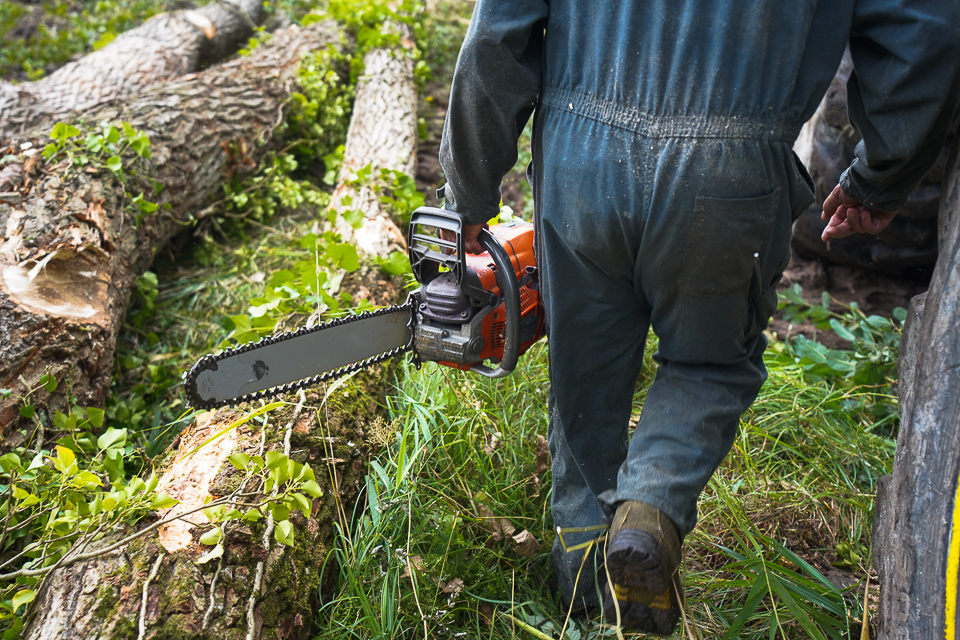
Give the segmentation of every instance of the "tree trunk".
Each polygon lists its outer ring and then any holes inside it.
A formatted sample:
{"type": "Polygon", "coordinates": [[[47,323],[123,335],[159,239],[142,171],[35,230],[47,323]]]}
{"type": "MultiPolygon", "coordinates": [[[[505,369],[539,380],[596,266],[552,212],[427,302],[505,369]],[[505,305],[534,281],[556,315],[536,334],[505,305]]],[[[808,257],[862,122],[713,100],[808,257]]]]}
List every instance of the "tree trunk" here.
{"type": "MultiPolygon", "coordinates": [[[[248,527],[237,524],[226,531],[224,556],[202,565],[195,562],[208,549],[197,542],[209,524],[199,511],[180,523],[168,524],[111,553],[58,570],[46,579],[31,609],[40,613],[23,633],[30,640],[69,638],[178,638],[255,640],[261,638],[299,639],[313,637],[313,621],[323,596],[331,596],[336,568],[331,560],[335,523],[345,530],[363,484],[367,459],[391,432],[382,417],[388,367],[381,365],[352,377],[343,386],[312,390],[269,417],[269,423],[252,430],[253,421],[228,432],[190,456],[185,455],[239,417],[230,408],[205,414],[182,434],[178,451],[166,466],[159,487],[182,502],[164,518],[203,504],[205,498],[224,496],[236,486],[236,473],[226,459],[235,452],[262,454],[266,450],[280,450],[302,463],[310,463],[326,495],[313,501],[311,517],[290,516],[296,525],[293,548],[276,543],[269,519],[248,527]]],[[[367,77],[365,90],[358,93],[355,111],[350,134],[358,148],[377,148],[363,142],[364,132],[376,130],[367,119],[377,120],[387,130],[400,130],[415,115],[396,109],[387,112],[399,122],[384,122],[384,110],[369,109],[368,100],[382,100],[391,87],[413,87],[410,67],[398,64],[392,72],[367,77]]],[[[365,267],[345,280],[343,286],[379,305],[398,302],[404,293],[401,281],[385,277],[376,268],[365,267]]],[[[365,220],[364,229],[372,238],[390,234],[379,226],[396,227],[380,207],[365,220]]],[[[406,147],[396,147],[402,158],[414,157],[416,136],[406,136],[406,147]]],[[[416,99],[403,103],[415,110],[416,99]]],[[[364,165],[376,159],[357,158],[364,165]]]]}
{"type": "Polygon", "coordinates": [[[138,94],[148,87],[198,70],[229,55],[252,34],[263,13],[261,0],[217,0],[197,10],[184,10],[156,16],[138,27],[122,34],[103,48],[63,67],[40,81],[16,85],[0,81],[0,141],[9,140],[40,128],[47,130],[57,121],[71,119],[108,100],[123,99],[138,94]]]}
{"type": "Polygon", "coordinates": [[[878,491],[874,530],[874,553],[880,578],[879,639],[956,638],[960,621],[958,605],[958,565],[960,561],[960,389],[960,207],[960,145],[954,143],[947,169],[941,213],[942,228],[940,254],[929,292],[912,301],[902,341],[900,363],[901,424],[893,474],[884,479],[878,491]]]}
{"type": "MultiPolygon", "coordinates": [[[[149,266],[155,254],[176,234],[210,211],[204,209],[229,175],[253,167],[270,147],[272,131],[283,119],[297,61],[303,53],[341,40],[336,25],[327,22],[281,31],[252,54],[201,73],[156,86],[127,101],[110,103],[85,114],[88,122],[127,122],[150,136],[152,155],[143,172],[164,187],[157,196],[149,195],[161,208],[138,224],[130,193],[103,167],[78,171],[67,159],[53,166],[42,164],[35,148],[20,153],[18,161],[2,170],[0,182],[7,181],[5,200],[0,199],[0,229],[6,231],[0,247],[0,387],[15,389],[19,395],[35,387],[44,374],[51,374],[62,383],[55,392],[36,391],[30,403],[50,413],[63,407],[66,394],[74,395],[81,406],[101,406],[109,387],[117,332],[139,277],[149,266]]],[[[19,417],[15,394],[0,403],[0,435],[10,447],[10,427],[19,417]]]]}
{"type": "Polygon", "coordinates": [[[346,143],[340,177],[330,205],[335,210],[353,209],[362,213],[363,225],[355,229],[341,217],[337,220],[336,229],[344,240],[354,243],[361,254],[386,256],[394,249],[407,250],[404,236],[380,201],[378,178],[380,169],[398,171],[412,177],[416,174],[417,94],[413,79],[413,63],[410,56],[384,49],[374,49],[365,55],[363,76],[358,81],[356,102],[346,143]],[[373,181],[356,185],[351,180],[357,172],[368,165],[372,168],[373,181]]]}

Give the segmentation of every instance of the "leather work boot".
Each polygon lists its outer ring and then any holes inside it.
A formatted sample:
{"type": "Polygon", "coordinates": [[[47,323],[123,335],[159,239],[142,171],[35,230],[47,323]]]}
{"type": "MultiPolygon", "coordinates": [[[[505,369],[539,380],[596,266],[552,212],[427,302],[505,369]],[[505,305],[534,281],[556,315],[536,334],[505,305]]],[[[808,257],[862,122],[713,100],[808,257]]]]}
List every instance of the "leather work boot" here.
{"type": "Polygon", "coordinates": [[[606,555],[606,564],[612,585],[607,584],[604,590],[604,612],[608,621],[615,624],[618,616],[613,601],[614,594],[619,607],[621,627],[628,629],[669,636],[679,620],[681,603],[678,595],[681,591],[679,568],[681,557],[681,543],[675,526],[667,516],[651,505],[636,501],[625,501],[618,507],[609,531],[606,555]]]}

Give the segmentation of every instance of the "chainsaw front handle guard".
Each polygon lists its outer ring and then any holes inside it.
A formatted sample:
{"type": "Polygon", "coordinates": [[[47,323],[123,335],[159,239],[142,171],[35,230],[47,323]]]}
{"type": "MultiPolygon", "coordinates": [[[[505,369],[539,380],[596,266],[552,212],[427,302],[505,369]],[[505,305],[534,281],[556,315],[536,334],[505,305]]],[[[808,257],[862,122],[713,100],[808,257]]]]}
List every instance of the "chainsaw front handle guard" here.
{"type": "Polygon", "coordinates": [[[419,208],[412,214],[408,234],[408,254],[413,274],[419,283],[425,285],[439,275],[441,265],[454,273],[458,285],[462,288],[465,269],[464,242],[462,232],[462,223],[459,214],[436,208],[423,206],[419,208]],[[443,239],[437,232],[444,230],[454,232],[456,240],[452,242],[443,239]],[[420,227],[426,227],[427,231],[420,227]]]}
{"type": "MultiPolygon", "coordinates": [[[[477,239],[490,255],[496,266],[496,278],[505,304],[505,323],[504,327],[505,337],[504,352],[496,369],[479,364],[471,367],[470,371],[489,378],[499,378],[508,376],[515,368],[519,359],[520,336],[520,320],[521,312],[519,284],[515,275],[513,265],[507,253],[495,236],[486,229],[482,229],[477,239]]],[[[459,242],[462,246],[462,237],[459,242]]]]}

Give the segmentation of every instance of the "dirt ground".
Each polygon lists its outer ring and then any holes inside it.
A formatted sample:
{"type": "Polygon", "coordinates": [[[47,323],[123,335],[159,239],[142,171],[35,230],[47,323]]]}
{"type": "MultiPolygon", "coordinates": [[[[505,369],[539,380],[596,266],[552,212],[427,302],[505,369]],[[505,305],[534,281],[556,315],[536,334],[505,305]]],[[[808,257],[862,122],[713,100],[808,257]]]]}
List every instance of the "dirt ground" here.
{"type": "MultiPolygon", "coordinates": [[[[912,298],[928,289],[932,273],[928,270],[918,271],[906,276],[898,276],[832,263],[809,253],[794,242],[792,258],[783,275],[779,289],[784,290],[799,284],[803,289],[803,298],[815,304],[821,304],[821,292],[826,291],[837,301],[845,305],[855,302],[865,314],[892,317],[893,310],[898,307],[907,308],[912,298]]],[[[848,344],[830,332],[817,331],[810,324],[796,325],[783,321],[778,312],[771,321],[770,328],[782,341],[791,335],[801,334],[810,339],[817,340],[831,348],[844,347],[848,344]]],[[[833,310],[842,311],[841,305],[832,305],[833,310]]]]}

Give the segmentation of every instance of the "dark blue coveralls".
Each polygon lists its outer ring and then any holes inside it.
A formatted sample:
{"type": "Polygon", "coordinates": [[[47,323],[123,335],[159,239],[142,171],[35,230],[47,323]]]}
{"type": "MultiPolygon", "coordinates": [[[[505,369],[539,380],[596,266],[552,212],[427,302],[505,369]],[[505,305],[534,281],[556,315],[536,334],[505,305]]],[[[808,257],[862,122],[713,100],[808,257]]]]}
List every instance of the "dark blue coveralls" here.
{"type": "MultiPolygon", "coordinates": [[[[898,208],[933,163],[952,119],[960,60],[959,4],[951,0],[478,0],[457,64],[441,150],[447,208],[461,213],[466,223],[481,224],[498,213],[500,179],[515,164],[517,138],[535,108],[532,179],[535,201],[537,253],[545,295],[550,347],[550,448],[553,459],[552,513],[557,527],[585,527],[603,522],[602,502],[645,501],[667,514],[684,537],[695,525],[697,498],[733,443],[739,420],[765,380],[763,332],[776,305],[776,286],[788,261],[792,220],[814,201],[811,179],[791,149],[802,125],[812,116],[836,70],[848,41],[856,70],[848,86],[850,119],[865,140],[840,184],[848,195],[883,211],[898,208]],[[658,370],[631,441],[628,422],[649,326],[659,335],[658,370]]],[[[563,596],[570,603],[582,555],[561,553],[555,543],[554,565],[563,596]]],[[[592,566],[581,575],[579,593],[592,600],[592,566]]],[[[565,535],[568,546],[594,535],[565,535]]]]}

